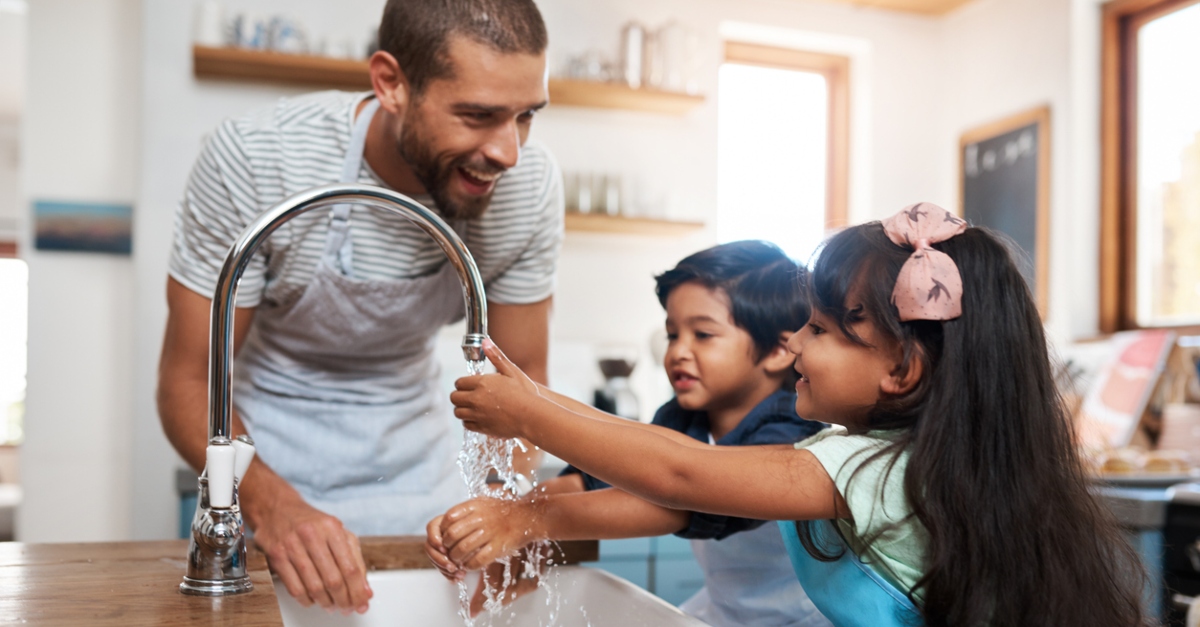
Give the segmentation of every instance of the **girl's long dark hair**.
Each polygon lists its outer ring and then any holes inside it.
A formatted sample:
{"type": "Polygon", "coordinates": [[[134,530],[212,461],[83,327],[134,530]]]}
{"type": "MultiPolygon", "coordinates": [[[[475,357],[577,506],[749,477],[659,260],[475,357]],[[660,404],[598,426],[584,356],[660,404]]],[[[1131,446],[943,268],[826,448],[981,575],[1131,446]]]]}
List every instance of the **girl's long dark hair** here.
{"type": "MultiPolygon", "coordinates": [[[[902,429],[884,456],[906,449],[911,452],[903,484],[914,515],[929,533],[923,576],[915,588],[927,626],[1142,626],[1141,587],[1145,577],[1139,562],[1110,515],[1092,495],[1074,443],[1071,423],[1054,385],[1042,323],[1028,289],[1005,244],[997,236],[977,227],[934,246],[956,261],[964,282],[962,316],[954,320],[901,322],[890,298],[899,270],[912,251],[891,243],[878,222],[848,228],[830,239],[820,253],[810,278],[811,305],[839,322],[842,331],[859,343],[849,325],[865,317],[886,338],[903,348],[902,371],[920,360],[924,376],[909,394],[882,399],[868,416],[869,429],[902,429]]],[[[804,543],[813,552],[812,537],[801,527],[804,543]]]]}

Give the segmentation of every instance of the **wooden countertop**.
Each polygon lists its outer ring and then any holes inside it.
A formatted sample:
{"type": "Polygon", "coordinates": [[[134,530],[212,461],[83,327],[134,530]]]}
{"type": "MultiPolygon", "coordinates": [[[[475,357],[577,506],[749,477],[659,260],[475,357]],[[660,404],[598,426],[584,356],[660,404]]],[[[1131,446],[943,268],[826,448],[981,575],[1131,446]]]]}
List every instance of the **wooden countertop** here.
{"type": "Polygon", "coordinates": [[[248,627],[280,627],[282,622],[265,556],[252,548],[248,555],[248,567],[254,589],[246,594],[213,598],[182,595],[178,588],[186,569],[187,540],[168,541],[61,544],[0,543],[0,624],[18,624],[64,626],[242,625],[248,627]]]}
{"type": "MultiPolygon", "coordinates": [[[[177,589],[186,569],[187,540],[137,542],[57,544],[0,543],[0,623],[60,626],[198,626],[237,625],[249,627],[282,627],[282,622],[265,556],[251,546],[248,553],[248,570],[255,589],[246,594],[213,598],[182,595],[177,589]]],[[[362,537],[361,543],[365,560],[370,570],[431,568],[423,552],[423,536],[362,537]]],[[[562,542],[559,563],[598,560],[598,542],[562,542]]]]}

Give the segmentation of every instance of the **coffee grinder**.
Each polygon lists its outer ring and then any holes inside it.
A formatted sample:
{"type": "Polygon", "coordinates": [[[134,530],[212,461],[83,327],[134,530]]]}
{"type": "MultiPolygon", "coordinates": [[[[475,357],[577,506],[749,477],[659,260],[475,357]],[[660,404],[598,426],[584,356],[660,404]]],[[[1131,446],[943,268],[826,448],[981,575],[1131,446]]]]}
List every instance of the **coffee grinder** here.
{"type": "Polygon", "coordinates": [[[630,383],[630,377],[636,365],[637,359],[637,350],[631,347],[605,347],[598,351],[598,365],[605,379],[605,385],[594,392],[593,406],[601,410],[625,418],[636,420],[640,419],[640,405],[630,383]]]}

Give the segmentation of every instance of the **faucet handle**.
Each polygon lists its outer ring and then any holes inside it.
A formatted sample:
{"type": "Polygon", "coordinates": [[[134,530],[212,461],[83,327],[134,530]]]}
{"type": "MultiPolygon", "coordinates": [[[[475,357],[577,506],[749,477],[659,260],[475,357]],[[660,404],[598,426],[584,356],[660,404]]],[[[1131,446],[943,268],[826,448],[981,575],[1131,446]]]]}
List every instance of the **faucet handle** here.
{"type": "Polygon", "coordinates": [[[255,455],[254,440],[248,435],[238,435],[231,444],[235,450],[234,477],[238,483],[242,480],[255,455]]]}
{"type": "Polygon", "coordinates": [[[236,450],[229,440],[221,438],[212,440],[206,449],[206,471],[210,506],[215,509],[227,509],[232,507],[236,450]]]}

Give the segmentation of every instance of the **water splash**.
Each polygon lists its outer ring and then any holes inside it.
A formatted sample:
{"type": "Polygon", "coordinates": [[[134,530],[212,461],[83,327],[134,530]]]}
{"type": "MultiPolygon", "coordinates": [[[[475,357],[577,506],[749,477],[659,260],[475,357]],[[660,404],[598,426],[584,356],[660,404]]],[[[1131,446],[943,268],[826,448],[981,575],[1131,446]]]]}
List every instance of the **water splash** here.
{"type": "MultiPolygon", "coordinates": [[[[496,438],[465,430],[463,446],[457,461],[470,498],[487,497],[510,500],[517,500],[519,491],[513,461],[514,450],[519,447],[523,453],[527,448],[517,439],[496,438]],[[495,483],[489,483],[489,477],[495,472],[495,483]]],[[[481,618],[486,616],[487,624],[492,626],[494,618],[504,609],[504,590],[508,590],[519,577],[526,579],[538,578],[538,588],[547,591],[547,605],[553,607],[547,627],[558,625],[562,600],[558,587],[558,572],[552,570],[554,545],[549,540],[530,544],[513,555],[496,560],[503,565],[501,586],[497,589],[487,584],[487,570],[481,573],[485,599],[481,618]],[[514,557],[520,566],[521,573],[514,573],[514,557]]],[[[475,627],[477,621],[469,615],[472,595],[465,581],[458,581],[460,607],[459,613],[466,627],[475,627]]],[[[484,374],[485,361],[468,360],[467,369],[470,376],[484,374]]],[[[531,479],[536,486],[536,476],[531,479]]]]}
{"type": "MultiPolygon", "coordinates": [[[[515,439],[507,439],[495,438],[475,432],[465,431],[463,447],[459,454],[457,462],[471,498],[483,496],[506,499],[516,499],[518,490],[513,462],[514,447],[525,448],[515,439]],[[492,487],[487,480],[494,471],[500,487],[492,487]]],[[[478,375],[483,373],[485,361],[468,360],[468,371],[469,375],[478,375]]]]}

